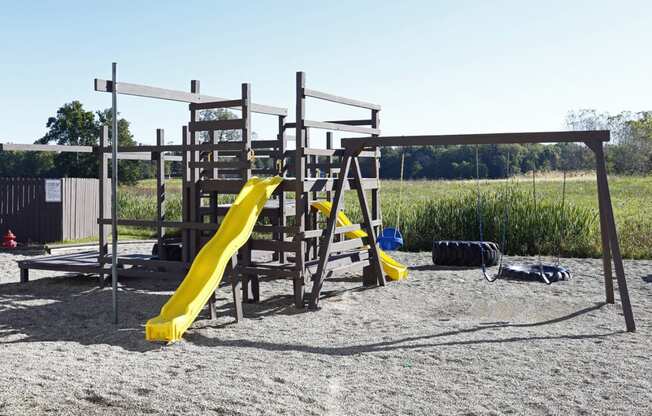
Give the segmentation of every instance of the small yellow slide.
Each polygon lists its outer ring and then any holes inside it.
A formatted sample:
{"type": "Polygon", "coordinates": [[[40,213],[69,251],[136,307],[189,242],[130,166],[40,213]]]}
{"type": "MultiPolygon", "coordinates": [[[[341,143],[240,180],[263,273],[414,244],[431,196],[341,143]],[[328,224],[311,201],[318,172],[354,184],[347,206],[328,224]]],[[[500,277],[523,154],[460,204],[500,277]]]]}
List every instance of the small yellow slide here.
{"type": "Polygon", "coordinates": [[[183,281],[161,310],[160,315],[149,320],[146,325],[146,339],[150,341],[163,341],[172,342],[180,340],[183,334],[195,319],[221,281],[227,265],[232,257],[248,240],[255,224],[266,202],[283,179],[278,176],[266,179],[252,178],[245,184],[214,235],[203,247],[197,255],[183,281]]]}
{"type": "MultiPolygon", "coordinates": [[[[398,262],[383,251],[379,249],[381,262],[384,271],[391,280],[399,280],[407,278],[408,272],[406,266],[398,262]]],[[[312,207],[313,207],[323,213],[325,216],[330,216],[332,203],[328,201],[317,201],[312,203],[312,207]]],[[[344,213],[340,211],[338,214],[337,222],[337,226],[342,227],[352,225],[352,223],[344,213]]],[[[367,237],[366,232],[359,230],[344,233],[347,238],[360,238],[367,237]]]]}

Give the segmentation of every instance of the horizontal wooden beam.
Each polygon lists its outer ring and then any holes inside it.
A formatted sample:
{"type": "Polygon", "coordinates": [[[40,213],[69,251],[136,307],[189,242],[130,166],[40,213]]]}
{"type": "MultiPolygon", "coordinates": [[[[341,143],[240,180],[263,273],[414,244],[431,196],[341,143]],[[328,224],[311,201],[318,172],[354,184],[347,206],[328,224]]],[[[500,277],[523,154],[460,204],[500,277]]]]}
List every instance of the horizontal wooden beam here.
{"type": "Polygon", "coordinates": [[[90,153],[94,152],[94,147],[92,146],[59,145],[41,144],[28,144],[0,143],[0,151],[33,151],[56,152],[90,153]]]}
{"type": "Polygon", "coordinates": [[[364,134],[380,134],[381,130],[375,128],[354,126],[325,122],[316,121],[310,120],[304,120],[304,126],[306,127],[315,128],[338,131],[343,131],[364,134]]]}
{"type": "Polygon", "coordinates": [[[235,160],[233,161],[214,161],[188,162],[188,166],[191,168],[206,169],[228,169],[232,170],[237,169],[246,169],[252,167],[252,162],[248,162],[244,161],[235,160]]]}
{"type": "Polygon", "coordinates": [[[254,149],[275,149],[280,147],[280,141],[278,140],[253,140],[251,143],[251,147],[254,149]]]}
{"type": "MultiPolygon", "coordinates": [[[[122,146],[118,148],[120,153],[131,153],[144,152],[148,153],[153,152],[167,152],[198,151],[208,151],[242,150],[245,142],[237,141],[231,142],[220,142],[215,144],[207,143],[192,145],[160,145],[162,146],[154,145],[122,146]]],[[[103,148],[104,153],[112,153],[112,147],[108,146],[103,148]]]]}
{"type": "Polygon", "coordinates": [[[292,252],[296,250],[296,243],[292,242],[273,240],[260,240],[252,239],[250,242],[251,249],[254,250],[266,251],[277,252],[281,251],[288,252],[292,252]]]}
{"type": "Polygon", "coordinates": [[[244,129],[244,119],[228,119],[226,120],[218,120],[196,121],[191,121],[189,124],[189,129],[191,132],[204,131],[229,130],[244,129]]]}
{"type": "Polygon", "coordinates": [[[606,142],[610,140],[610,130],[596,130],[594,131],[564,131],[542,132],[504,133],[470,134],[446,135],[389,136],[349,138],[341,139],[341,145],[346,148],[358,150],[369,147],[388,146],[414,146],[437,145],[469,145],[500,144],[547,143],[576,142],[606,142]]]}
{"type": "MultiPolygon", "coordinates": [[[[364,134],[380,134],[382,130],[378,129],[369,127],[361,127],[354,125],[342,124],[338,124],[334,122],[323,122],[311,120],[303,120],[304,127],[324,129],[326,130],[341,131],[364,134]]],[[[294,122],[284,124],[286,128],[291,128],[296,127],[296,123],[294,122]]]]}
{"type": "Polygon", "coordinates": [[[311,97],[324,100],[346,105],[370,109],[373,110],[380,110],[382,106],[375,104],[371,103],[353,99],[342,97],[319,91],[304,88],[303,93],[305,97],[311,97]]]}
{"type": "Polygon", "coordinates": [[[242,99],[237,99],[233,100],[215,101],[209,102],[193,103],[189,104],[189,108],[192,112],[192,110],[205,110],[210,109],[227,108],[240,107],[244,104],[242,99]]]}
{"type": "Polygon", "coordinates": [[[342,124],[346,125],[357,126],[371,126],[374,122],[370,119],[361,119],[357,120],[339,120],[325,121],[328,123],[342,124]]]}
{"type": "MultiPolygon", "coordinates": [[[[131,83],[119,82],[117,89],[118,94],[144,97],[189,103],[197,103],[223,101],[227,101],[227,99],[219,97],[203,95],[182,91],[166,89],[131,83]]],[[[251,111],[256,113],[280,116],[286,116],[288,113],[287,109],[273,106],[251,103],[251,111]]],[[[104,79],[94,79],[94,91],[111,93],[113,90],[112,82],[104,79]]]]}
{"type": "MultiPolygon", "coordinates": [[[[308,148],[302,149],[304,155],[325,156],[344,156],[344,149],[330,149],[308,148]]],[[[380,157],[380,150],[372,150],[370,151],[364,151],[359,154],[358,157],[380,157]]],[[[286,157],[290,157],[294,156],[295,150],[286,151],[286,157]]]]}

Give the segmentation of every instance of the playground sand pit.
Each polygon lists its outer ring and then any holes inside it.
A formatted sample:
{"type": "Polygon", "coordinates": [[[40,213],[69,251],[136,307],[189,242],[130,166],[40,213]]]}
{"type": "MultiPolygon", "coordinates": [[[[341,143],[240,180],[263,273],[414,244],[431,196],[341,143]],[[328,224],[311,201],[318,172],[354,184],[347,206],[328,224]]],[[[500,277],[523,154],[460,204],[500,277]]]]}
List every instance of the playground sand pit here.
{"type": "Polygon", "coordinates": [[[96,278],[71,276],[55,272],[33,272],[29,284],[18,284],[17,256],[0,254],[0,414],[7,414],[222,414],[226,415],[465,414],[652,414],[652,362],[650,355],[652,304],[652,261],[625,261],[638,333],[625,333],[620,305],[605,305],[600,259],[566,259],[563,263],[574,271],[574,280],[549,286],[534,282],[499,281],[489,285],[478,270],[450,270],[432,268],[429,253],[399,253],[395,257],[412,267],[409,280],[364,290],[359,277],[340,276],[325,283],[321,312],[301,312],[293,307],[290,281],[261,283],[261,303],[245,305],[245,321],[233,325],[230,288],[222,287],[218,304],[219,319],[210,322],[204,314],[190,329],[182,342],[168,346],[144,341],[144,323],[157,313],[179,281],[124,278],[120,295],[120,324],[111,324],[111,291],[96,288],[96,278]]]}

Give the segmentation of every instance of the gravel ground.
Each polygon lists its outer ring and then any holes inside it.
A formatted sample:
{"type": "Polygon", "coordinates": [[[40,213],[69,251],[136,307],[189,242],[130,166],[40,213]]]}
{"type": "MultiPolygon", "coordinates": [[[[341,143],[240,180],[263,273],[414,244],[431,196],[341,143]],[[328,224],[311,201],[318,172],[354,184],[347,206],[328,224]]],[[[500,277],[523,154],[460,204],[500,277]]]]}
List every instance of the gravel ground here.
{"type": "Polygon", "coordinates": [[[261,303],[245,305],[245,321],[234,325],[229,288],[220,290],[219,319],[210,322],[204,313],[181,342],[168,346],[144,341],[144,323],[157,313],[179,281],[129,278],[122,280],[120,325],[111,325],[111,290],[96,288],[96,279],[49,272],[33,273],[34,281],[19,285],[16,261],[21,256],[0,255],[0,414],[223,414],[227,415],[454,414],[476,415],[495,414],[609,414],[652,415],[652,363],[650,359],[652,304],[652,261],[627,261],[626,268],[638,333],[626,333],[619,303],[605,306],[599,259],[565,259],[563,263],[574,271],[575,279],[550,286],[533,282],[500,281],[486,284],[478,270],[448,270],[432,268],[429,253],[398,253],[398,259],[411,266],[410,279],[381,288],[363,289],[357,276],[342,276],[327,282],[321,312],[301,312],[292,306],[291,285],[287,280],[261,283],[261,303]]]}

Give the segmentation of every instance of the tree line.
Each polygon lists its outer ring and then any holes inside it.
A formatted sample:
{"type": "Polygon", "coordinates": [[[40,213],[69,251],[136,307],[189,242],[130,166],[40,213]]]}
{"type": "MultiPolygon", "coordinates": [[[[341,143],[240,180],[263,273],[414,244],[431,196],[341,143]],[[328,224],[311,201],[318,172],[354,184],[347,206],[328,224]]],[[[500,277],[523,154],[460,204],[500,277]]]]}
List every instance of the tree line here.
{"type": "MultiPolygon", "coordinates": [[[[572,143],[522,145],[518,144],[471,146],[462,145],[448,146],[427,146],[400,148],[381,148],[381,178],[395,179],[400,177],[402,159],[404,179],[470,179],[478,175],[483,178],[498,178],[525,173],[534,169],[542,171],[561,170],[585,170],[594,168],[594,158],[592,153],[584,144],[572,143]]],[[[612,131],[612,142],[606,146],[606,158],[611,174],[647,174],[652,172],[652,112],[623,112],[613,115],[592,110],[570,111],[566,118],[567,128],[573,130],[608,129],[612,131]]],[[[94,154],[84,153],[18,152],[0,152],[0,177],[14,176],[35,177],[97,177],[98,161],[94,154]]],[[[104,126],[112,129],[111,110],[88,111],[78,100],[62,106],[46,123],[47,133],[34,142],[40,144],[95,146],[99,144],[100,129],[104,126]]],[[[120,181],[128,184],[155,176],[154,164],[129,160],[119,161],[120,181]]],[[[131,146],[137,143],[129,129],[130,123],[122,117],[118,121],[119,146],[131,146]]],[[[199,117],[204,120],[236,118],[235,113],[222,109],[202,112],[199,117]]],[[[238,131],[221,132],[217,140],[239,140],[238,131]]],[[[168,174],[179,176],[182,168],[177,163],[172,163],[168,174]]],[[[209,136],[201,136],[199,140],[205,140],[209,136]]]]}
{"type": "MultiPolygon", "coordinates": [[[[478,147],[476,156],[476,146],[462,145],[440,146],[425,146],[401,148],[381,148],[381,178],[396,179],[400,177],[402,158],[405,179],[473,179],[478,173],[480,177],[494,179],[528,172],[534,169],[542,171],[561,170],[575,171],[593,169],[595,165],[593,153],[585,145],[577,143],[558,143],[549,145],[539,144],[482,145],[478,147]]],[[[593,110],[570,111],[565,120],[568,130],[590,130],[607,129],[612,131],[612,141],[606,145],[605,155],[610,173],[618,174],[649,174],[652,170],[652,112],[623,112],[616,115],[611,115],[593,110]]]]}

